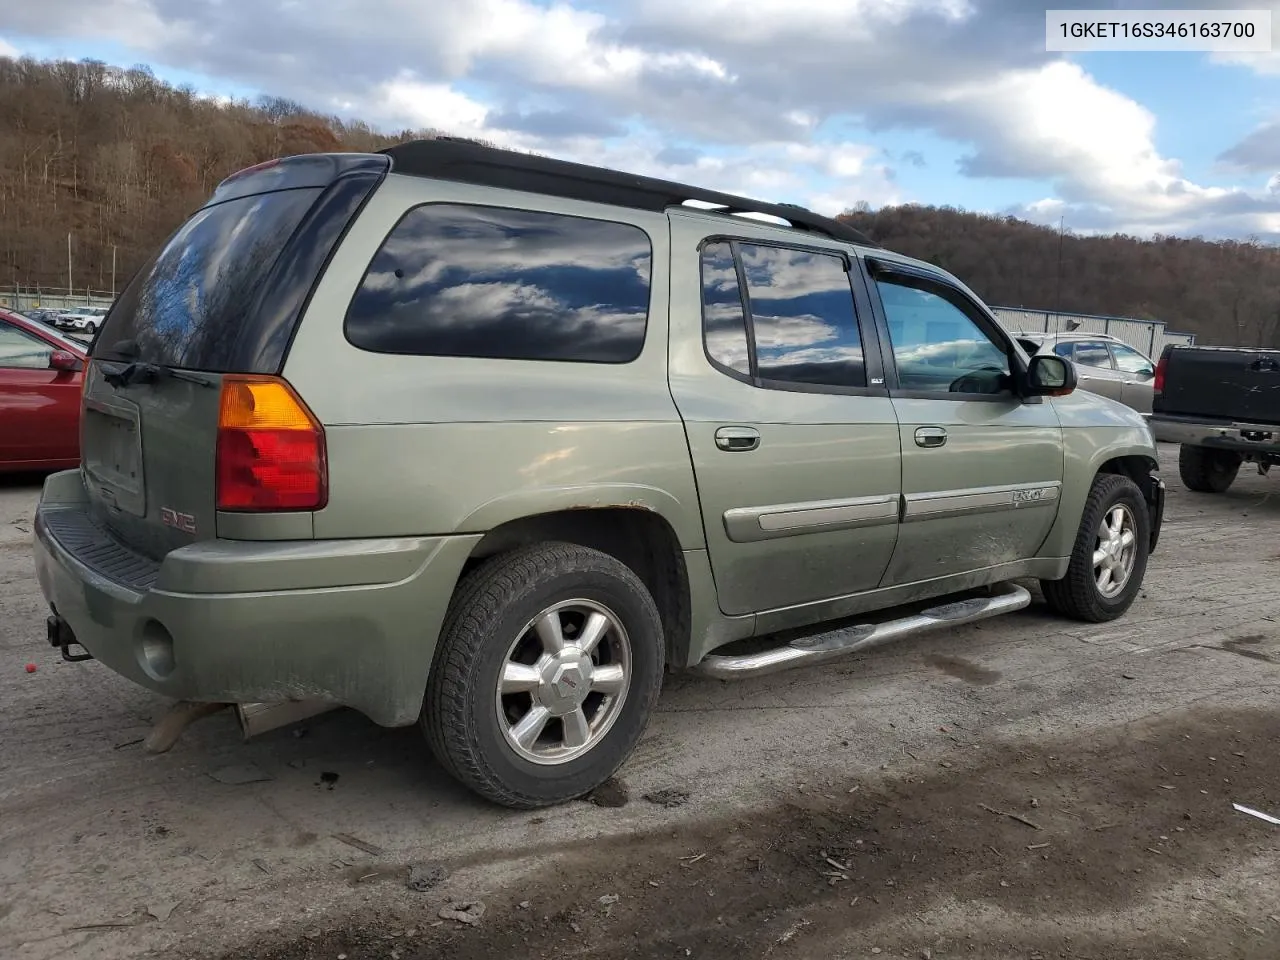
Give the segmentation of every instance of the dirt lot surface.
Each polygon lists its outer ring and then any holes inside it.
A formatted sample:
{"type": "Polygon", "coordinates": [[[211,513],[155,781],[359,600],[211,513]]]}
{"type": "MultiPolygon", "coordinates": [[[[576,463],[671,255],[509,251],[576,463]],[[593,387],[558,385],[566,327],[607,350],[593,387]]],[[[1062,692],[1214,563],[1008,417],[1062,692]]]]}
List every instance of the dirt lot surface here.
{"type": "Polygon", "coordinates": [[[672,677],[644,741],[613,787],[594,801],[521,814],[490,807],[449,782],[429,758],[416,730],[385,731],[349,712],[335,712],[245,744],[227,713],[200,720],[166,756],[147,756],[139,743],[168,704],[93,664],[63,664],[43,640],[44,608],[28,556],[35,483],[0,483],[0,957],[27,960],[141,957],[258,960],[526,957],[825,957],[1152,960],[1280,957],[1280,828],[1232,809],[1233,801],[1280,816],[1280,479],[1246,476],[1220,498],[1187,493],[1166,450],[1168,525],[1141,599],[1125,619],[1098,627],[1057,620],[1037,605],[1023,613],[867,653],[841,663],[731,685],[672,677]]]}

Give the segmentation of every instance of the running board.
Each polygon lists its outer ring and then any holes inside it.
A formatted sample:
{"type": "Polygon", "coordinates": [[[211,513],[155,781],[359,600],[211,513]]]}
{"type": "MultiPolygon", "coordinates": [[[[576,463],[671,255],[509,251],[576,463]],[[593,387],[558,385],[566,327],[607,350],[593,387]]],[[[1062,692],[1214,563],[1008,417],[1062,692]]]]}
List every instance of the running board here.
{"type": "Polygon", "coordinates": [[[786,670],[835,660],[860,651],[935,630],[983,620],[1028,607],[1031,601],[1029,590],[1015,584],[1007,583],[994,589],[993,595],[972,598],[930,608],[908,617],[877,624],[863,624],[798,638],[787,645],[758,653],[736,656],[709,655],[688,672],[714,679],[731,680],[762,676],[786,670]]]}

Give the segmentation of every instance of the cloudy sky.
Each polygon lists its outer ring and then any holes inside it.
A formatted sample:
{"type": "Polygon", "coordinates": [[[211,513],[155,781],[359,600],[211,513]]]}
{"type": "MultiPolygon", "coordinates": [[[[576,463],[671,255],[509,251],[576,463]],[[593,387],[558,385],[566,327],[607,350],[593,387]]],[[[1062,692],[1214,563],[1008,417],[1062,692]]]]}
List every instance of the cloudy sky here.
{"type": "MultiPolygon", "coordinates": [[[[1012,214],[1085,232],[1114,231],[1280,239],[1280,52],[1234,56],[1182,53],[1046,54],[1044,6],[1023,0],[30,0],[0,3],[0,51],[43,57],[93,57],[123,66],[145,61],[162,77],[214,95],[276,94],[384,128],[431,127],[553,155],[673,178],[836,213],[862,200],[874,206],[909,201],[1012,214]]],[[[1280,34],[1280,0],[1125,2],[1053,3],[1054,8],[1271,7],[1280,34]]]]}

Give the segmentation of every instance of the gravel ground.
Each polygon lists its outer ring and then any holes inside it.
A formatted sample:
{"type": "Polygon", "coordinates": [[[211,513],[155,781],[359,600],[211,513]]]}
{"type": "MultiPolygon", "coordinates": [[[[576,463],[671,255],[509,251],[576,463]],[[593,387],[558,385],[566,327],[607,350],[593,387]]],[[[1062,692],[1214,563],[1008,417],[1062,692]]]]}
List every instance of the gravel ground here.
{"type": "Polygon", "coordinates": [[[517,814],[486,805],[450,782],[429,758],[416,730],[384,730],[345,710],[243,744],[229,714],[200,720],[166,756],[146,756],[140,742],[168,703],[93,664],[64,664],[44,642],[44,610],[28,552],[37,480],[0,481],[0,957],[28,960],[155,956],[268,960],[524,956],[656,957],[1111,958],[1276,958],[1280,953],[1280,828],[1232,810],[1233,800],[1280,816],[1280,710],[1280,489],[1275,478],[1245,477],[1224,497],[1188,494],[1177,480],[1173,447],[1164,450],[1170,492],[1167,525],[1142,598],[1122,621],[1094,627],[1051,618],[1042,607],[819,667],[732,685],[672,677],[641,748],[601,796],[548,811],[517,814]],[[476,900],[485,906],[477,924],[439,916],[476,900]],[[233,786],[214,777],[246,764],[263,779],[233,786]]]}

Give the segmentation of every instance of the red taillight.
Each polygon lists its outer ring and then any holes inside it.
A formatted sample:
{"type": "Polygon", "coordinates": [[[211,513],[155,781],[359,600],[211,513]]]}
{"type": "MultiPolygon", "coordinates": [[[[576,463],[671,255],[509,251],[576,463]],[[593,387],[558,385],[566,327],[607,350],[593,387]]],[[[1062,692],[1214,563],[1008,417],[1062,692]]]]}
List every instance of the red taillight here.
{"type": "Polygon", "coordinates": [[[286,381],[278,378],[229,375],[223,378],[216,449],[216,509],[231,511],[293,511],[321,509],[327,501],[327,466],[323,428],[286,381]]]}
{"type": "Polygon", "coordinates": [[[1161,357],[1158,361],[1156,366],[1153,383],[1153,390],[1157,393],[1162,393],[1164,389],[1167,365],[1167,357],[1161,357]]]}

